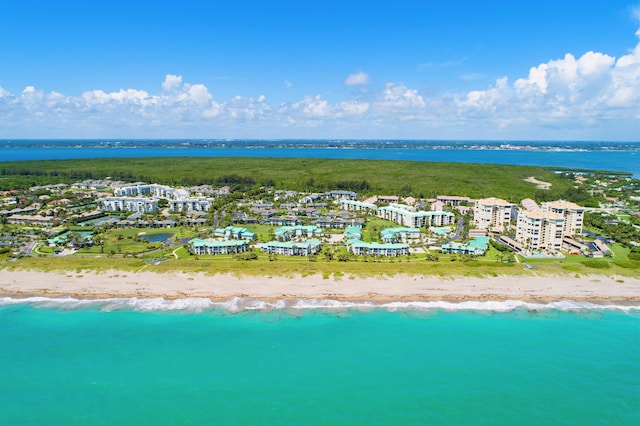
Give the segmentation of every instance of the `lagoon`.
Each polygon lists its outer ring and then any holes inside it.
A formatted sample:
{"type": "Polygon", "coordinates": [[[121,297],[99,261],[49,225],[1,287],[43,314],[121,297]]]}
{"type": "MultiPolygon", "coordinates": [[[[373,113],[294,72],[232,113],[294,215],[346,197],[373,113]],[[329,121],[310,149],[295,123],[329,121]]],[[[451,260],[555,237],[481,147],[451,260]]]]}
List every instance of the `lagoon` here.
{"type": "Polygon", "coordinates": [[[179,148],[172,145],[163,146],[162,141],[158,141],[150,146],[141,145],[134,148],[117,146],[107,147],[98,147],[90,141],[75,147],[65,144],[57,147],[49,141],[43,141],[38,145],[37,141],[32,141],[33,146],[25,147],[19,144],[0,144],[0,161],[43,160],[97,158],[162,157],[253,157],[298,158],[354,159],[375,160],[402,160],[436,162],[503,164],[561,167],[631,172],[635,178],[640,178],[640,151],[631,149],[609,150],[545,150],[499,149],[491,144],[491,149],[447,148],[432,149],[427,147],[386,147],[382,145],[378,148],[351,146],[329,148],[320,143],[304,145],[304,147],[283,147],[268,145],[264,147],[207,147],[191,146],[179,148]]]}

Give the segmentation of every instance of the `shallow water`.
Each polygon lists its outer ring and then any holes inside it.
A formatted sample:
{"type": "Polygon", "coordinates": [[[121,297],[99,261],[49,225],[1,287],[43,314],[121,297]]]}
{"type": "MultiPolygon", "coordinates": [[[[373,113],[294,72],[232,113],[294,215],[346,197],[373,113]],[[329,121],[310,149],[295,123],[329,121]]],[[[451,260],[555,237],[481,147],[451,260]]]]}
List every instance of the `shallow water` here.
{"type": "Polygon", "coordinates": [[[435,305],[388,305],[376,308],[368,304],[348,307],[340,302],[284,302],[271,306],[239,298],[215,306],[201,298],[178,301],[123,299],[96,302],[39,298],[19,301],[5,298],[0,301],[0,361],[4,371],[0,378],[0,423],[7,424],[419,424],[638,424],[640,420],[640,314],[638,308],[613,308],[569,302],[534,306],[514,302],[435,305]]]}

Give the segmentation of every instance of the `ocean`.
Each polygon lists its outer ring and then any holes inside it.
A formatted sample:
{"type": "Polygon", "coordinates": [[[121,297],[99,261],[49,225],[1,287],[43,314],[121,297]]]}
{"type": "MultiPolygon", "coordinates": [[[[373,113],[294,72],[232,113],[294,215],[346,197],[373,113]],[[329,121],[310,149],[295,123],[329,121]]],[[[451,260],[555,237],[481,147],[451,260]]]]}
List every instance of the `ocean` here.
{"type": "MultiPolygon", "coordinates": [[[[217,304],[200,298],[173,301],[136,299],[87,300],[34,298],[24,299],[0,298],[0,425],[137,425],[141,424],[240,425],[477,425],[481,424],[556,425],[640,425],[640,307],[589,305],[567,301],[544,305],[531,305],[518,302],[398,303],[377,306],[326,301],[264,303],[236,299],[217,304]]],[[[246,156],[379,159],[517,164],[626,171],[640,177],[637,145],[580,144],[516,149],[494,144],[467,146],[456,144],[412,146],[412,142],[373,146],[369,142],[347,146],[326,142],[296,146],[289,142],[189,144],[148,141],[124,143],[106,141],[0,141],[0,161],[79,158],[166,156],[246,156]]]]}
{"type": "Polygon", "coordinates": [[[250,309],[238,305],[237,299],[213,307],[209,301],[188,300],[180,303],[124,299],[96,302],[34,298],[23,301],[3,297],[0,301],[0,366],[0,423],[6,425],[137,425],[141,424],[246,425],[416,425],[421,424],[616,425],[640,425],[640,309],[559,302],[549,306],[505,303],[427,304],[393,304],[382,307],[342,305],[338,302],[250,309]]]}

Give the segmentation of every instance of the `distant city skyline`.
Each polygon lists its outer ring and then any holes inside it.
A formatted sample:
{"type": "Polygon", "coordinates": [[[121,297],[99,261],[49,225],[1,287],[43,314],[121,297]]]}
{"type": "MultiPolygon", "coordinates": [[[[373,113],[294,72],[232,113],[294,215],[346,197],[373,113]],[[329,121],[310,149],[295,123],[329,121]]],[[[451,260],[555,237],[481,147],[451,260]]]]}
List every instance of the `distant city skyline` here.
{"type": "Polygon", "coordinates": [[[614,0],[512,2],[490,1],[397,1],[384,4],[368,2],[241,1],[220,5],[188,0],[178,3],[117,0],[102,2],[24,0],[3,5],[0,21],[0,138],[285,138],[515,140],[581,140],[640,141],[640,3],[614,0]]]}

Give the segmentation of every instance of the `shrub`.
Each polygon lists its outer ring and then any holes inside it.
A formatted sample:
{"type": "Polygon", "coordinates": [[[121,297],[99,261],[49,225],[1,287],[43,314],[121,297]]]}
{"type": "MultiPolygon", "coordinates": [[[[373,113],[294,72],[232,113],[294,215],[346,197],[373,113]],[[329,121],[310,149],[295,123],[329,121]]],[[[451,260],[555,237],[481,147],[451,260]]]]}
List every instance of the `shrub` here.
{"type": "Polygon", "coordinates": [[[597,260],[588,260],[583,262],[582,263],[587,267],[597,269],[608,269],[611,267],[610,266],[609,262],[597,260]]]}

